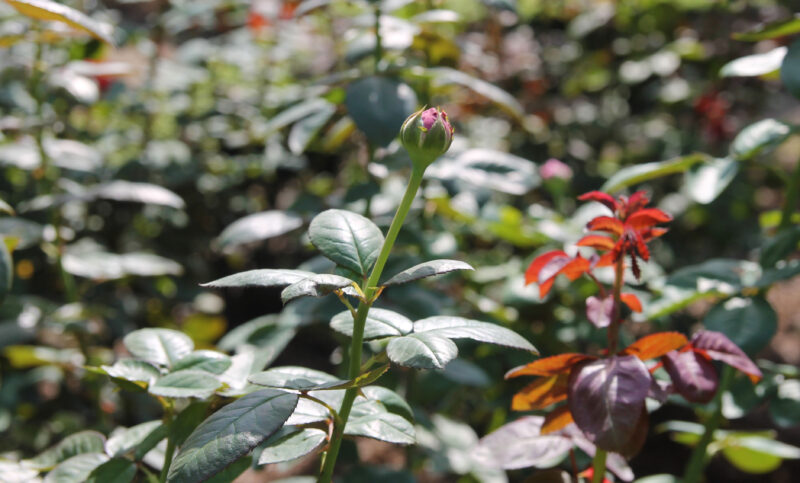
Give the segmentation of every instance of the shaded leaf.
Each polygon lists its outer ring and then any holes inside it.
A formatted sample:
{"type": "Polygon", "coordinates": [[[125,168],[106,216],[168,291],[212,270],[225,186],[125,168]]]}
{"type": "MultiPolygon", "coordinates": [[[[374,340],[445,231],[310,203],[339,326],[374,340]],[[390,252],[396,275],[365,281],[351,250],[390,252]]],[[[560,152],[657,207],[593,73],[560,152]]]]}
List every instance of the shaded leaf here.
{"type": "MultiPolygon", "coordinates": [[[[413,322],[403,315],[393,311],[377,308],[372,308],[369,312],[366,319],[363,336],[365,340],[376,338],[405,335],[411,332],[413,328],[413,322]]],[[[354,321],[352,315],[349,311],[344,311],[332,317],[330,325],[334,330],[345,335],[352,337],[354,321]]]]}
{"type": "Polygon", "coordinates": [[[686,175],[685,188],[692,200],[702,204],[707,204],[712,202],[720,195],[736,176],[739,170],[739,165],[738,161],[728,158],[715,158],[706,163],[700,164],[687,171],[686,175]]]}
{"type": "Polygon", "coordinates": [[[220,472],[246,454],[277,431],[291,414],[297,405],[298,395],[271,389],[264,389],[244,396],[216,412],[198,426],[185,442],[169,470],[168,481],[175,483],[191,483],[207,479],[220,472]]]}
{"type": "Polygon", "coordinates": [[[108,456],[102,453],[84,453],[72,457],[62,462],[45,476],[44,483],[83,483],[87,481],[91,473],[97,468],[109,460],[108,456]]]}
{"type": "Polygon", "coordinates": [[[781,81],[789,92],[797,98],[800,98],[800,39],[795,39],[790,45],[788,51],[783,59],[780,70],[781,81]]]}
{"type": "Polygon", "coordinates": [[[735,33],[732,36],[735,40],[757,42],[756,41],[766,40],[791,35],[800,32],[800,16],[795,16],[787,20],[781,20],[758,26],[752,30],[747,32],[735,33]]]}
{"type": "Polygon", "coordinates": [[[591,296],[586,299],[586,315],[590,322],[598,328],[604,328],[609,326],[611,322],[614,306],[614,299],[611,295],[604,298],[600,298],[595,296],[591,296]]]}
{"type": "Polygon", "coordinates": [[[85,483],[130,483],[135,477],[137,470],[136,465],[130,460],[122,458],[114,458],[94,468],[87,478],[85,483]]]}
{"type": "Polygon", "coordinates": [[[180,359],[171,370],[174,372],[188,369],[207,372],[214,374],[223,374],[231,365],[231,361],[230,357],[223,353],[209,350],[195,351],[180,359]]]}
{"type": "Polygon", "coordinates": [[[5,241],[5,237],[0,236],[0,303],[4,299],[12,287],[14,267],[11,252],[5,241]]]}
{"type": "Polygon", "coordinates": [[[157,428],[163,425],[162,421],[158,420],[143,423],[127,428],[118,428],[113,431],[105,444],[105,453],[112,457],[120,457],[133,450],[140,444],[157,428]]]}
{"type": "Polygon", "coordinates": [[[766,347],[777,331],[778,319],[777,315],[767,300],[760,296],[747,298],[735,297],[713,307],[706,315],[703,321],[704,326],[709,330],[722,333],[747,354],[755,354],[766,347]]]}
{"type": "Polygon", "coordinates": [[[385,407],[379,401],[365,400],[356,402],[346,425],[344,434],[352,436],[360,436],[396,444],[408,445],[416,443],[414,427],[408,420],[401,416],[387,411],[385,407]]]}
{"type": "Polygon", "coordinates": [[[760,261],[761,267],[770,268],[775,266],[778,262],[797,250],[798,243],[800,243],[800,226],[788,226],[781,230],[764,244],[761,252],[760,261]]]}
{"type": "Polygon", "coordinates": [[[31,459],[25,460],[26,466],[41,470],[46,470],[52,468],[58,464],[77,455],[93,453],[103,453],[106,439],[103,435],[95,431],[81,431],[68,436],[54,446],[48,449],[31,459]]]}
{"type": "Polygon", "coordinates": [[[400,129],[405,119],[417,110],[417,98],[413,89],[399,80],[385,77],[373,76],[362,78],[351,83],[347,87],[345,103],[349,114],[357,126],[367,137],[372,145],[379,146],[386,146],[397,137],[400,129]]]}
{"type": "Polygon", "coordinates": [[[336,106],[331,103],[320,106],[319,110],[300,120],[293,125],[288,135],[287,144],[291,152],[296,155],[302,154],[317,135],[321,129],[330,119],[336,113],[336,106]]]}
{"type": "Polygon", "coordinates": [[[574,422],[572,415],[567,405],[563,405],[549,412],[545,417],[541,430],[542,434],[548,434],[562,429],[574,422]]]}
{"type": "Polygon", "coordinates": [[[341,210],[331,209],[321,213],[314,218],[309,227],[308,234],[312,244],[327,257],[343,267],[365,277],[376,261],[384,240],[381,230],[371,220],[352,212],[341,210]]]}

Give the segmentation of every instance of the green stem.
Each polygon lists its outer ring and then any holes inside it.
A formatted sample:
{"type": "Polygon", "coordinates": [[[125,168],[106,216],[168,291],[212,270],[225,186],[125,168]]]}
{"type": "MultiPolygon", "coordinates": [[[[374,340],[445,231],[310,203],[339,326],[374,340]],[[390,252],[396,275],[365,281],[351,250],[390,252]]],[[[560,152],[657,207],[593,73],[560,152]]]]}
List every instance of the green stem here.
{"type": "Polygon", "coordinates": [[[605,475],[607,452],[598,448],[597,447],[593,461],[593,472],[592,483],[602,483],[605,475]]]}
{"type": "MultiPolygon", "coordinates": [[[[165,483],[166,481],[173,458],[176,447],[173,436],[169,435],[167,439],[167,446],[163,466],[159,478],[159,483],[165,483]]],[[[164,420],[168,428],[168,433],[172,432],[170,427],[173,423],[173,412],[174,410],[171,403],[166,409],[164,420]]]]}
{"type": "MultiPolygon", "coordinates": [[[[413,169],[406,191],[396,212],[386,236],[377,260],[365,285],[361,288],[365,295],[365,300],[359,304],[354,321],[354,325],[349,357],[349,377],[354,380],[359,374],[361,365],[364,329],[367,316],[373,302],[373,298],[377,290],[377,286],[390,253],[422,181],[424,170],[413,169]]],[[[340,424],[336,424],[332,435],[329,449],[325,457],[321,474],[318,482],[323,483],[330,483],[342,441],[344,432],[354,400],[359,392],[359,388],[351,388],[346,391],[339,414],[340,424]]]]}
{"type": "Polygon", "coordinates": [[[699,442],[693,451],[684,474],[683,483],[695,483],[699,482],[702,476],[708,460],[707,451],[708,447],[713,440],[714,434],[718,428],[722,420],[722,396],[729,387],[732,382],[734,374],[734,369],[726,365],[723,369],[720,383],[718,387],[717,392],[712,402],[712,414],[705,423],[704,428],[704,433],[699,442]]]}
{"type": "Polygon", "coordinates": [[[375,2],[375,22],[374,26],[375,30],[375,48],[374,52],[375,72],[376,73],[380,72],[380,64],[383,56],[382,37],[380,30],[381,4],[380,2],[375,2]]]}
{"type": "Polygon", "coordinates": [[[787,182],[787,191],[786,196],[782,210],[781,218],[779,226],[779,230],[782,230],[790,225],[792,216],[797,206],[798,200],[798,196],[800,193],[800,160],[799,160],[792,176],[787,182]]]}

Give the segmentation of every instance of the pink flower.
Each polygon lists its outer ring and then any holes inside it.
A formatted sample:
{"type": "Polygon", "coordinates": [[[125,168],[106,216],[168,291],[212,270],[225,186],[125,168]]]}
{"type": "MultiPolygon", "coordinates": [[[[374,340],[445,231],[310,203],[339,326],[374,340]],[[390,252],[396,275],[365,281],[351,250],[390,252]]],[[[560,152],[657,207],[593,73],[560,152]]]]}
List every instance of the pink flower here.
{"type": "Polygon", "coordinates": [[[542,165],[539,171],[541,177],[546,180],[553,178],[557,178],[567,180],[572,179],[573,173],[570,167],[564,163],[554,158],[551,158],[542,165]]]}

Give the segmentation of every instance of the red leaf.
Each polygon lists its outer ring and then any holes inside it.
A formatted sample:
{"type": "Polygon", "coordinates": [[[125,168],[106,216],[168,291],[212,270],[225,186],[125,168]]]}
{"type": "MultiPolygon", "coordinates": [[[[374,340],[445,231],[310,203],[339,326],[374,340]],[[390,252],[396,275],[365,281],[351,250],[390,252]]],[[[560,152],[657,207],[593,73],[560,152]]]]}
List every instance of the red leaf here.
{"type": "Polygon", "coordinates": [[[569,258],[567,254],[560,250],[555,250],[543,254],[535,258],[526,271],[525,276],[526,285],[529,284],[539,282],[539,274],[543,267],[547,265],[552,260],[557,257],[564,257],[569,258]]]}
{"type": "Polygon", "coordinates": [[[762,377],[762,373],[752,360],[734,343],[726,336],[719,332],[702,330],[696,333],[693,337],[691,343],[696,349],[700,349],[712,359],[723,362],[735,368],[748,375],[754,384],[758,382],[762,377]]]}
{"type": "Polygon", "coordinates": [[[543,409],[567,398],[567,374],[560,374],[545,378],[539,378],[524,388],[513,397],[511,408],[516,411],[523,411],[543,409]]]}
{"type": "Polygon", "coordinates": [[[569,408],[576,423],[590,441],[603,450],[618,452],[624,450],[636,429],[643,411],[645,399],[651,384],[651,376],[643,362],[635,356],[615,356],[582,364],[571,371],[569,380],[568,397],[569,408]]]}
{"type": "Polygon", "coordinates": [[[572,415],[569,410],[568,406],[564,405],[559,407],[552,411],[546,416],[541,429],[541,434],[548,434],[562,429],[569,424],[574,422],[572,415]]]}
{"type": "Polygon", "coordinates": [[[612,250],[616,242],[610,238],[605,236],[599,235],[587,235],[580,239],[576,244],[578,246],[582,246],[589,247],[597,249],[606,250],[612,250]]]}
{"type": "Polygon", "coordinates": [[[586,271],[590,269],[590,264],[589,260],[582,257],[579,255],[563,267],[558,273],[562,273],[566,276],[572,281],[576,280],[578,278],[583,275],[586,271]]]}
{"type": "Polygon", "coordinates": [[[716,372],[710,361],[694,351],[679,352],[673,351],[664,355],[662,359],[665,369],[672,379],[674,389],[689,402],[707,403],[713,398],[717,389],[718,381],[716,372]]]}
{"type": "Polygon", "coordinates": [[[644,241],[649,241],[653,239],[661,236],[670,231],[666,228],[654,227],[641,231],[640,233],[644,241]]]}
{"type": "MultiPolygon", "coordinates": [[[[593,481],[594,479],[594,467],[590,467],[577,475],[582,478],[583,478],[587,481],[593,481]]],[[[612,483],[608,479],[604,477],[602,483],[612,483]]]]}
{"type": "Polygon", "coordinates": [[[628,212],[633,212],[637,211],[641,209],[645,206],[651,202],[646,196],[646,192],[641,190],[632,194],[627,201],[626,208],[628,212]]]}
{"type": "Polygon", "coordinates": [[[629,293],[622,293],[620,297],[622,302],[628,306],[633,312],[641,313],[643,309],[642,305],[639,299],[635,294],[629,293]]]}
{"type": "Polygon", "coordinates": [[[544,418],[540,416],[525,416],[502,426],[480,440],[475,457],[480,459],[481,463],[510,470],[546,465],[563,458],[573,446],[570,436],[557,434],[544,435],[540,432],[544,418]]]}
{"type": "Polygon", "coordinates": [[[630,238],[634,244],[635,249],[640,258],[646,261],[650,259],[650,253],[648,248],[644,240],[639,233],[635,232],[630,232],[630,238]]]}
{"type": "Polygon", "coordinates": [[[609,208],[612,212],[616,212],[617,208],[617,201],[610,195],[606,193],[598,191],[593,191],[583,194],[577,198],[581,201],[594,201],[599,202],[603,204],[609,208]]]}
{"type": "Polygon", "coordinates": [[[624,349],[621,354],[628,355],[634,355],[643,360],[646,360],[660,357],[672,351],[679,349],[688,343],[688,339],[684,335],[677,332],[663,332],[646,336],[638,340],[624,349]]]}
{"type": "Polygon", "coordinates": [[[595,357],[578,353],[565,353],[554,356],[539,359],[526,365],[515,368],[506,373],[505,379],[527,375],[540,376],[554,376],[569,370],[580,361],[597,359],[595,357]]]}
{"type": "Polygon", "coordinates": [[[671,221],[672,217],[668,214],[656,208],[640,209],[629,216],[625,221],[625,225],[626,225],[636,230],[641,230],[649,228],[661,223],[665,223],[671,221]]]}
{"type": "Polygon", "coordinates": [[[587,229],[595,231],[605,231],[614,234],[618,236],[622,235],[623,229],[623,223],[619,220],[615,218],[607,216],[601,216],[593,219],[587,224],[587,229]]]}
{"type": "Polygon", "coordinates": [[[586,315],[590,322],[598,328],[608,327],[611,323],[614,306],[614,298],[610,296],[603,298],[592,296],[587,298],[586,303],[586,315]]]}
{"type": "Polygon", "coordinates": [[[601,256],[596,260],[592,266],[592,268],[597,267],[605,267],[614,265],[616,258],[614,252],[610,252],[605,254],[601,256]]]}

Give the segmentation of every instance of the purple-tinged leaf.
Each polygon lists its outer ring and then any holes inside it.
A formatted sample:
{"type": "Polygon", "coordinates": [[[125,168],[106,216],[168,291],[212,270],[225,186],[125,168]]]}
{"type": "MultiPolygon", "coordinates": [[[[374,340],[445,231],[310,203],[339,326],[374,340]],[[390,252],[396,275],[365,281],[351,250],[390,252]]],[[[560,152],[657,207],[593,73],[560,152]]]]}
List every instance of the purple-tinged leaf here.
{"type": "Polygon", "coordinates": [[[749,357],[725,335],[719,332],[709,331],[704,330],[696,333],[692,339],[691,343],[693,347],[703,350],[711,359],[717,360],[725,363],[735,368],[748,375],[754,384],[758,382],[762,377],[761,371],[749,357]]]}
{"type": "Polygon", "coordinates": [[[648,391],[647,397],[655,400],[662,404],[665,402],[669,395],[675,392],[674,386],[671,382],[667,381],[663,381],[652,378],[652,382],[650,387],[648,391]]]}
{"type": "Polygon", "coordinates": [[[569,379],[568,400],[570,410],[577,425],[591,442],[604,450],[618,452],[625,448],[635,430],[644,407],[644,402],[651,384],[651,376],[643,362],[637,356],[616,356],[595,361],[573,368],[569,379]]]}
{"type": "Polygon", "coordinates": [[[586,299],[586,315],[590,322],[599,328],[604,328],[610,326],[613,313],[614,303],[613,297],[608,296],[604,298],[600,298],[593,296],[586,299]]]}
{"type": "Polygon", "coordinates": [[[557,433],[545,435],[540,433],[544,418],[539,416],[527,416],[519,419],[503,426],[481,439],[474,455],[482,464],[509,470],[531,467],[545,467],[554,465],[564,458],[573,445],[570,437],[557,433]]]}
{"type": "MultiPolygon", "coordinates": [[[[552,434],[561,434],[570,438],[575,446],[592,458],[594,457],[596,450],[596,446],[588,440],[578,427],[574,424],[570,424],[563,429],[552,434]]],[[[613,473],[623,481],[632,481],[634,478],[634,473],[623,456],[617,453],[611,452],[607,454],[606,467],[613,473]]]]}
{"type": "Polygon", "coordinates": [[[671,351],[661,358],[665,369],[672,379],[675,391],[682,395],[687,401],[701,403],[709,402],[713,397],[717,389],[718,381],[716,371],[710,361],[702,355],[692,351],[681,352],[671,351]]]}

